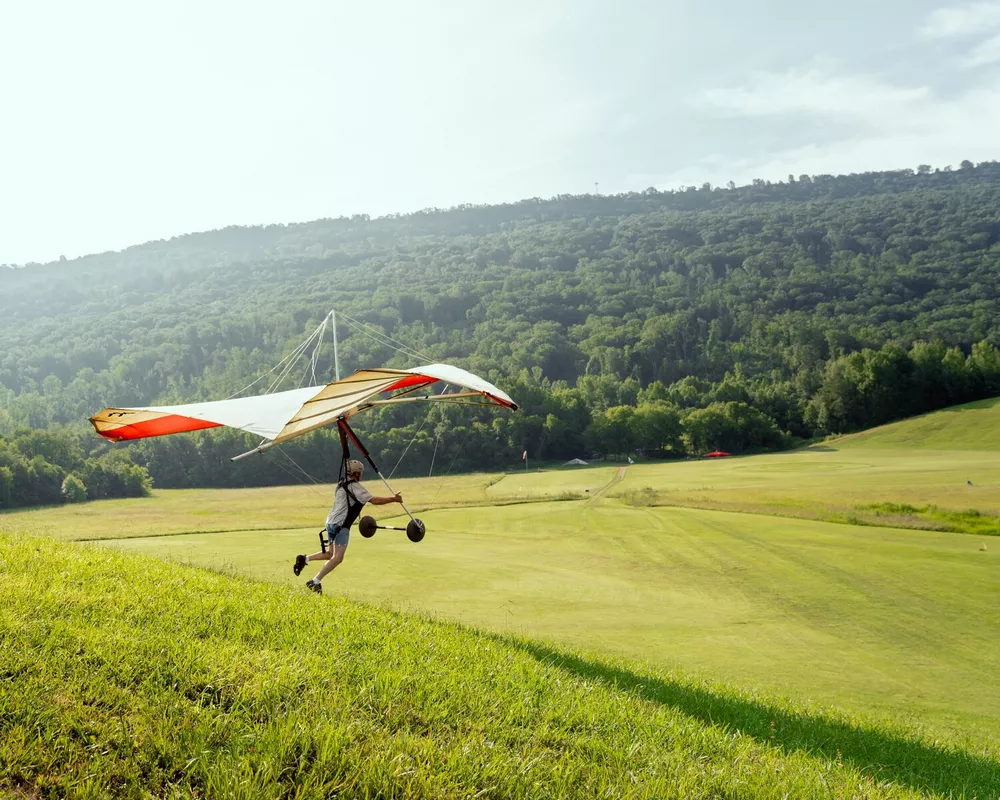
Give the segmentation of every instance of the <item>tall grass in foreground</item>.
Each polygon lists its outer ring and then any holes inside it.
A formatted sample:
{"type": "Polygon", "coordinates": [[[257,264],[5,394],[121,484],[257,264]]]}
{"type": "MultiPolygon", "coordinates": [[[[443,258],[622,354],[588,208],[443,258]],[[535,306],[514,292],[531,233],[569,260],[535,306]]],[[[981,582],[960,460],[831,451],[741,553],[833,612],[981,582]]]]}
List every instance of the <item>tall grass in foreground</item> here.
{"type": "Polygon", "coordinates": [[[15,535],[0,535],[0,677],[0,790],[14,797],[209,797],[256,798],[385,797],[455,798],[638,797],[994,797],[1000,794],[1000,766],[990,753],[936,744],[890,726],[837,716],[823,717],[751,695],[587,659],[438,622],[148,559],[130,559],[118,552],[15,535]]]}

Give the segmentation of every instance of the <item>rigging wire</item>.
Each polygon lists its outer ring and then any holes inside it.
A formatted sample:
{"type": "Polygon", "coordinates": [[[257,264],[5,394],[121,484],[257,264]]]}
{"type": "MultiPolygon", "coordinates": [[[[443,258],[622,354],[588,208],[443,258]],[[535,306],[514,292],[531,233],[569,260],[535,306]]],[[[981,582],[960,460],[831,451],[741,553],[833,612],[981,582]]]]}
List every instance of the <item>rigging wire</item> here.
{"type": "Polygon", "coordinates": [[[351,327],[360,333],[367,336],[378,343],[404,354],[412,358],[417,358],[431,364],[434,359],[394,338],[388,334],[381,332],[371,324],[362,322],[342,312],[341,315],[351,327]]]}
{"type": "Polygon", "coordinates": [[[421,353],[414,348],[410,347],[404,343],[381,331],[373,325],[356,319],[348,314],[341,312],[341,316],[358,326],[364,329],[369,329],[362,331],[367,335],[378,336],[388,340],[403,348],[409,350],[412,354],[424,359],[432,360],[429,356],[421,353]]]}
{"type": "Polygon", "coordinates": [[[409,450],[430,418],[434,409],[432,405],[423,421],[400,456],[396,464],[388,477],[391,479],[409,450]]]}
{"type": "Polygon", "coordinates": [[[308,347],[316,338],[321,332],[323,325],[319,325],[313,332],[300,346],[293,351],[294,359],[289,362],[277,379],[265,393],[266,394],[273,393],[284,380],[290,372],[299,358],[303,355],[308,347]]]}
{"type": "Polygon", "coordinates": [[[323,343],[327,323],[331,316],[331,311],[323,320],[318,340],[312,354],[311,364],[312,378],[313,385],[317,384],[316,368],[323,343]]]}
{"type": "Polygon", "coordinates": [[[279,447],[278,452],[283,456],[304,476],[315,485],[318,486],[322,485],[320,481],[316,480],[311,474],[300,465],[286,452],[279,447]]]}
{"type": "MultiPolygon", "coordinates": [[[[277,381],[266,390],[264,394],[271,394],[287,375],[294,363],[302,356],[309,345],[325,327],[330,316],[329,312],[324,318],[323,322],[302,342],[298,345],[286,356],[279,361],[266,373],[259,376],[248,384],[224,399],[231,399],[241,394],[280,369],[282,370],[277,381]]],[[[320,344],[322,340],[321,335],[320,344]]]]}
{"type": "Polygon", "coordinates": [[[313,493],[320,494],[316,489],[304,481],[301,476],[290,470],[283,464],[279,460],[275,460],[273,463],[295,483],[305,486],[310,489],[313,493]]]}
{"type": "MultiPolygon", "coordinates": [[[[427,414],[401,455],[390,474],[390,478],[393,476],[406,454],[417,438],[419,434],[434,412],[434,406],[431,404],[427,414]]],[[[447,393],[452,384],[445,384],[441,393],[443,394],[447,393]]]]}
{"type": "MultiPolygon", "coordinates": [[[[286,379],[299,359],[313,346],[308,367],[299,383],[300,387],[305,381],[306,376],[311,374],[314,386],[319,382],[316,372],[326,330],[333,314],[331,310],[310,335],[266,373],[258,377],[225,399],[231,399],[245,392],[263,380],[278,372],[277,378],[270,383],[264,394],[274,393],[286,379]]],[[[352,330],[383,346],[409,357],[429,363],[434,362],[433,358],[381,331],[371,324],[359,320],[341,311],[340,316],[344,319],[352,330]]]]}
{"type": "MultiPolygon", "coordinates": [[[[309,376],[310,370],[310,366],[308,363],[302,375],[297,384],[297,388],[301,388],[305,386],[306,382],[306,378],[309,376]]],[[[313,376],[314,380],[313,384],[315,387],[315,372],[313,366],[313,376]]]]}
{"type": "Polygon", "coordinates": [[[259,376],[253,381],[226,398],[231,399],[244,392],[262,380],[268,377],[285,364],[285,362],[294,357],[297,357],[298,351],[307,344],[308,340],[295,348],[289,355],[282,359],[270,370],[266,373],[259,376]]]}
{"type": "Polygon", "coordinates": [[[472,430],[471,424],[466,430],[466,433],[457,449],[447,472],[443,475],[437,491],[431,500],[429,506],[434,504],[444,485],[445,481],[451,474],[458,457],[463,451],[466,442],[472,430]]]}
{"type": "Polygon", "coordinates": [[[405,347],[396,346],[391,339],[387,340],[380,339],[377,335],[363,329],[349,321],[348,324],[359,333],[366,336],[379,345],[396,351],[410,358],[426,362],[433,361],[417,352],[405,347]]]}
{"type": "Polygon", "coordinates": [[[279,448],[275,448],[302,474],[298,474],[288,469],[279,459],[274,462],[281,470],[299,484],[306,486],[312,493],[325,499],[327,494],[319,489],[322,484],[315,480],[312,475],[305,470],[286,453],[279,448]],[[304,476],[312,483],[307,483],[302,476],[304,476]]]}
{"type": "Polygon", "coordinates": [[[442,437],[439,435],[435,440],[435,446],[433,452],[428,474],[428,477],[432,477],[433,469],[439,444],[442,437]]]}

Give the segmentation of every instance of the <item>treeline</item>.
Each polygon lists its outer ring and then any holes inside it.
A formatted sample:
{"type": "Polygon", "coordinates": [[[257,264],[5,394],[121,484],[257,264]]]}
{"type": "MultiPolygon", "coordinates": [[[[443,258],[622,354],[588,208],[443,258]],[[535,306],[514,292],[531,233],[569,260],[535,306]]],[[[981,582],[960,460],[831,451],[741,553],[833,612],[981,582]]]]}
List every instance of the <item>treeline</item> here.
{"type": "MultiPolygon", "coordinates": [[[[735,371],[716,383],[688,376],[667,386],[657,380],[643,387],[635,378],[622,381],[606,376],[586,376],[574,387],[525,374],[504,384],[522,406],[516,413],[448,405],[382,407],[353,420],[387,476],[439,475],[473,470],[518,468],[524,449],[533,463],[583,458],[683,458],[719,449],[734,453],[781,449],[827,430],[852,430],[1000,394],[1000,350],[986,342],[976,343],[969,354],[942,344],[918,342],[908,350],[892,344],[831,359],[819,372],[814,386],[735,371]]],[[[222,428],[193,434],[149,439],[125,445],[110,445],[91,433],[62,430],[25,430],[0,442],[0,508],[144,495],[153,483],[162,488],[261,486],[335,479],[339,466],[340,444],[334,432],[325,429],[288,443],[266,455],[232,463],[231,456],[254,448],[259,441],[248,433],[222,428]]]]}
{"type": "Polygon", "coordinates": [[[87,500],[142,496],[149,493],[152,482],[146,469],[132,462],[130,454],[124,451],[110,452],[86,458],[79,434],[67,430],[23,430],[12,437],[0,438],[0,510],[32,506],[82,502],[87,500]]]}
{"type": "MultiPolygon", "coordinates": [[[[0,271],[0,397],[0,428],[74,423],[102,405],[166,402],[227,396],[279,360],[334,306],[434,358],[509,377],[537,366],[544,377],[573,383],[585,374],[670,383],[689,375],[716,382],[739,365],[748,373],[794,375],[850,351],[935,339],[967,350],[981,339],[1000,346],[1000,218],[1000,165],[987,164],[951,172],[819,178],[729,191],[699,190],[702,210],[679,210],[695,203],[664,192],[617,198],[572,198],[383,220],[329,220],[305,225],[219,231],[56,264],[0,271]]],[[[344,326],[340,332],[344,368],[414,362],[344,326]]],[[[317,366],[328,376],[333,363],[328,350],[317,366]]]]}
{"type": "MultiPolygon", "coordinates": [[[[531,461],[558,462],[577,457],[617,459],[697,457],[714,450],[741,453],[787,448],[829,428],[848,430],[878,424],[1000,394],[1000,350],[985,342],[977,343],[969,355],[941,343],[918,343],[907,351],[893,344],[832,359],[820,372],[815,388],[736,372],[715,383],[689,377],[667,386],[657,381],[643,388],[635,379],[584,378],[576,388],[523,376],[504,385],[522,406],[516,413],[444,405],[383,407],[351,420],[386,475],[419,476],[478,470],[519,468],[522,451],[527,450],[531,461]]],[[[174,488],[202,486],[233,487],[333,480],[339,467],[340,447],[334,432],[322,431],[294,440],[264,456],[231,463],[231,456],[253,448],[259,440],[238,431],[219,429],[192,435],[143,440],[128,446],[132,459],[147,468],[159,487],[174,488]]]]}
{"type": "MultiPolygon", "coordinates": [[[[537,200],[375,219],[362,216],[297,225],[226,229],[53,264],[0,270],[0,435],[63,424],[83,434],[86,418],[101,407],[164,404],[228,397],[287,355],[332,307],[345,313],[339,332],[342,371],[374,365],[409,367],[425,360],[455,362],[510,390],[525,411],[511,416],[384,409],[360,421],[377,451],[390,464],[415,440],[401,470],[423,471],[503,466],[526,450],[547,460],[593,453],[695,453],[707,448],[746,451],[867,427],[895,418],[998,393],[991,366],[1000,335],[1000,165],[963,163],[960,168],[791,178],[785,183],[537,200]],[[402,355],[372,333],[390,334],[422,357],[402,355]]],[[[228,464],[244,443],[210,433],[127,448],[161,486],[289,481],[273,459],[228,464]]],[[[287,451],[323,474],[328,443],[319,436],[287,451]]],[[[315,364],[319,381],[332,378],[330,340],[315,364]]],[[[283,389],[313,377],[298,373],[283,389]]]]}

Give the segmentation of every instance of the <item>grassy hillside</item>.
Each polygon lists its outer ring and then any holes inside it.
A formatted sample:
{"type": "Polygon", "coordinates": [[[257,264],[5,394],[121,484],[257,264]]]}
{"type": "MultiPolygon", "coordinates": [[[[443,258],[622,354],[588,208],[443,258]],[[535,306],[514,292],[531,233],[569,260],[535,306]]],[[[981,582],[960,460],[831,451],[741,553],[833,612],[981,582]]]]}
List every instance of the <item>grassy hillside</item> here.
{"type": "Polygon", "coordinates": [[[410,505],[428,522],[428,537],[417,546],[390,532],[353,540],[346,562],[327,580],[323,599],[306,593],[289,568],[294,553],[313,549],[330,500],[329,487],[157,492],[150,498],[0,515],[0,672],[8,682],[0,698],[0,795],[54,797],[324,797],[336,793],[365,797],[815,797],[1000,796],[1000,696],[990,690],[1000,669],[1000,623],[993,611],[1000,589],[994,540],[924,527],[990,533],[1000,514],[1000,459],[972,436],[988,440],[998,406],[980,403],[803,450],[755,457],[399,481],[410,505]]]}
{"type": "MultiPolygon", "coordinates": [[[[1000,630],[988,611],[1000,589],[993,551],[980,537],[896,529],[885,526],[991,526],[1000,510],[1000,464],[993,454],[982,451],[924,454],[903,450],[837,448],[837,442],[810,450],[749,458],[491,475],[400,482],[408,501],[428,523],[429,535],[419,546],[387,531],[368,541],[355,536],[346,562],[328,581],[328,593],[529,636],[610,656],[679,667],[693,674],[751,684],[785,695],[920,720],[942,732],[976,729],[1000,742],[1000,705],[981,689],[1000,668],[995,646],[1000,630]],[[865,527],[795,519],[804,516],[870,523],[865,527]],[[933,504],[935,516],[903,510],[907,503],[933,504]]],[[[298,584],[288,566],[295,553],[314,550],[330,497],[328,488],[309,487],[256,490],[158,492],[150,499],[90,504],[83,509],[50,509],[0,516],[0,527],[75,539],[117,539],[132,551],[236,572],[272,582],[298,584]]],[[[377,515],[393,514],[395,507],[373,509],[377,515]]]]}
{"type": "Polygon", "coordinates": [[[686,506],[801,517],[855,524],[893,526],[1000,536],[1000,398],[950,408],[795,451],[764,456],[637,465],[611,494],[634,506],[686,506]]]}
{"type": "Polygon", "coordinates": [[[883,525],[996,535],[1000,532],[1000,458],[990,452],[922,452],[851,448],[837,449],[835,444],[789,453],[714,461],[691,461],[630,467],[624,480],[610,494],[636,506],[683,506],[799,517],[855,524],[883,525]]]}
{"type": "Polygon", "coordinates": [[[1000,454],[1000,397],[952,407],[929,414],[878,427],[838,439],[831,446],[845,448],[877,448],[922,451],[987,451],[1000,454]]]}
{"type": "MultiPolygon", "coordinates": [[[[345,563],[325,582],[328,594],[421,612],[498,631],[548,639],[566,646],[643,662],[680,667],[701,676],[742,682],[792,697],[811,698],[852,710],[870,709],[923,721],[942,731],[978,728],[1000,742],[1000,697],[982,690],[1000,667],[1000,623],[989,611],[1000,587],[993,551],[980,551],[981,540],[949,534],[837,525],[796,519],[684,509],[633,509],[611,502],[563,502],[448,510],[425,514],[429,536],[417,546],[396,533],[380,532],[372,541],[354,537],[345,563]]],[[[230,568],[243,575],[302,588],[289,569],[293,554],[317,547],[313,528],[118,540],[110,544],[188,564],[230,568]]]]}
{"type": "Polygon", "coordinates": [[[659,670],[648,672],[406,615],[142,558],[128,559],[115,551],[6,534],[0,536],[4,590],[0,604],[0,670],[6,682],[0,698],[0,790],[14,797],[474,797],[848,797],[893,798],[937,796],[990,797],[1000,792],[998,751],[983,746],[932,741],[912,730],[745,693],[659,670]]]}

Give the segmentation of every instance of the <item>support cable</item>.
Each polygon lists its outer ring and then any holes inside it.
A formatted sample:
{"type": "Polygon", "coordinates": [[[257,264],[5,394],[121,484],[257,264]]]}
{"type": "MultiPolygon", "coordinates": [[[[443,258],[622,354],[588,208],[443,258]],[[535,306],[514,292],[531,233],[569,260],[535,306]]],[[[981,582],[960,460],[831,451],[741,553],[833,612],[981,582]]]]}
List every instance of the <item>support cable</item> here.
{"type": "Polygon", "coordinates": [[[419,359],[431,363],[434,359],[380,331],[370,324],[359,321],[343,312],[339,315],[347,320],[351,327],[380,344],[410,357],[419,359]]]}
{"type": "Polygon", "coordinates": [[[451,476],[453,469],[458,457],[463,451],[465,445],[472,430],[471,426],[467,428],[466,433],[461,442],[452,460],[448,470],[442,478],[437,491],[430,502],[430,506],[435,502],[443,487],[446,479],[451,476]]]}

